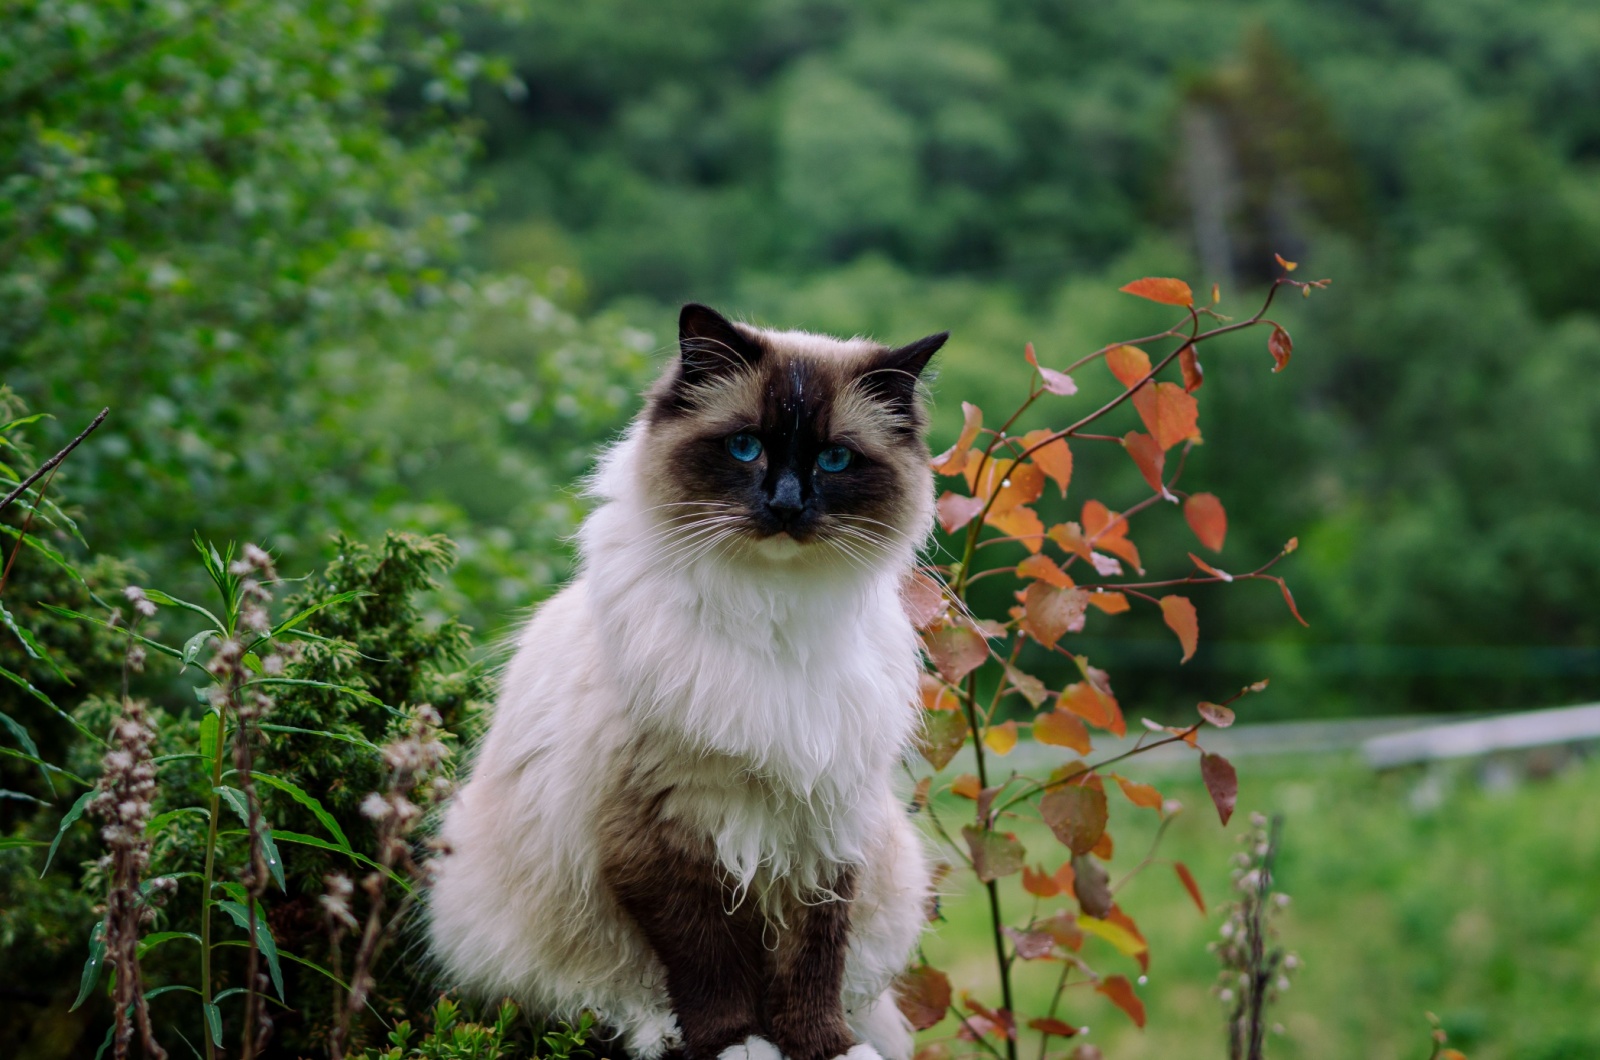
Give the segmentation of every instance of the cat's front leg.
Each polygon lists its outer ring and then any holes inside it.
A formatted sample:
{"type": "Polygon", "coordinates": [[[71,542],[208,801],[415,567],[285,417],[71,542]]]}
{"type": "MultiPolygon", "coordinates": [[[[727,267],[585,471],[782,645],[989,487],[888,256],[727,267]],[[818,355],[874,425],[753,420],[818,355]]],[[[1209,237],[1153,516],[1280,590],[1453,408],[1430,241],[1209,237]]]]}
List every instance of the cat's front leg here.
{"type": "Polygon", "coordinates": [[[692,1060],[784,1060],[762,1036],[762,997],[766,983],[761,917],[754,901],[734,902],[709,843],[682,824],[659,815],[660,799],[627,798],[617,799],[601,824],[601,864],[604,880],[622,907],[635,921],[666,971],[667,990],[682,1036],[683,1053],[692,1060]]]}
{"type": "Polygon", "coordinates": [[[879,1060],[878,1054],[870,1046],[858,1043],[847,1025],[841,995],[850,925],[850,907],[855,885],[855,871],[846,868],[838,875],[829,892],[816,893],[790,903],[786,911],[786,924],[780,929],[767,1002],[768,1021],[773,1040],[787,1060],[831,1060],[837,1056],[852,1060],[879,1060]]]}

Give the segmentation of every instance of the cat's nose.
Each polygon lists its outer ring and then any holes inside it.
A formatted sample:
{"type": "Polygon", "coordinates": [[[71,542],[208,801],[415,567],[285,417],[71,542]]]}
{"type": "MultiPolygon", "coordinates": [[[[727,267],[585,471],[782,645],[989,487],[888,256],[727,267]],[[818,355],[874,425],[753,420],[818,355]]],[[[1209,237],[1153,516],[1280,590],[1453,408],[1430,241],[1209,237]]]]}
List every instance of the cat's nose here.
{"type": "Polygon", "coordinates": [[[786,471],[779,477],[768,503],[769,510],[780,522],[787,526],[804,510],[804,503],[798,478],[790,471],[786,471]]]}

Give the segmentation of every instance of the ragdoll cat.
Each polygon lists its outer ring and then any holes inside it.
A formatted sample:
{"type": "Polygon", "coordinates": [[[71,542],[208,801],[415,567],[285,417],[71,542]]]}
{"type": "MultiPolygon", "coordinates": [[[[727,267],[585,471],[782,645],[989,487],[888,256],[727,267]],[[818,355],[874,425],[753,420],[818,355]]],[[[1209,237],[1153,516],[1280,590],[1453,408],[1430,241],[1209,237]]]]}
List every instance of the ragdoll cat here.
{"type": "Polygon", "coordinates": [[[890,781],[917,723],[918,642],[898,594],[932,522],[932,485],[916,383],[946,333],[900,347],[734,324],[704,306],[687,305],[680,316],[679,351],[621,441],[606,454],[590,488],[601,503],[581,526],[579,577],[539,609],[521,635],[469,780],[446,812],[430,905],[431,946],[449,984],[489,999],[510,995],[535,1012],[570,1020],[588,1008],[634,1059],[743,1060],[908,1060],[912,1037],[890,989],[918,940],[930,885],[924,850],[890,781]]]}

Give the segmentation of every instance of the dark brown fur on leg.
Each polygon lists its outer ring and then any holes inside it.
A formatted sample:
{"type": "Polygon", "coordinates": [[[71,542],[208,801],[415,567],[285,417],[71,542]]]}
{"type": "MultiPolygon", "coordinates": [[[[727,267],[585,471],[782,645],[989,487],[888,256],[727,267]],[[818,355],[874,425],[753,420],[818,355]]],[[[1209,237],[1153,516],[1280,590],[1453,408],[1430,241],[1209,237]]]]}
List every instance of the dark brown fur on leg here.
{"type": "Polygon", "coordinates": [[[668,993],[684,1039],[684,1051],[691,1060],[711,1060],[724,1049],[762,1031],[762,998],[766,979],[761,919],[754,901],[746,900],[735,907],[709,841],[660,816],[660,807],[669,792],[659,792],[651,799],[619,798],[616,809],[601,824],[603,876],[624,909],[633,917],[666,969],[668,993]]]}
{"type": "Polygon", "coordinates": [[[788,925],[781,931],[767,1002],[771,1039],[788,1060],[828,1060],[844,1053],[856,1042],[845,1022],[841,993],[848,939],[850,904],[854,883],[853,872],[844,871],[831,888],[836,896],[812,895],[806,904],[794,901],[788,909],[788,925]]]}

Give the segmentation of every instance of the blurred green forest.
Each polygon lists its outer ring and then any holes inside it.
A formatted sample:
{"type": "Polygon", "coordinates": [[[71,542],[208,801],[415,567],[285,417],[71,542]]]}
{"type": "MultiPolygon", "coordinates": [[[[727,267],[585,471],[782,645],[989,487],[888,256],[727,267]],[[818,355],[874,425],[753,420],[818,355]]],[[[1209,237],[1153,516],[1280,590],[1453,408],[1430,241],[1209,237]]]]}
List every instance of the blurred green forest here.
{"type": "MultiPolygon", "coordinates": [[[[104,403],[114,416],[63,476],[94,545],[164,574],[193,531],[270,543],[294,570],[326,556],[332,529],[370,536],[385,526],[451,533],[464,557],[439,606],[493,633],[560,581],[581,502],[575,483],[669,345],[676,303],[693,297],[764,323],[901,339],[951,328],[935,393],[940,438],[953,434],[963,399],[999,414],[1025,392],[1024,341],[1054,365],[1168,319],[1115,289],[1136,275],[1183,275],[1242,316],[1259,303],[1275,251],[1336,282],[1325,297],[1283,310],[1300,348],[1279,376],[1256,336],[1212,348],[1203,398],[1205,438],[1185,482],[1221,495],[1234,518],[1222,565],[1246,570],[1297,533],[1303,546],[1286,569],[1311,629],[1291,625],[1269,586],[1203,596],[1201,652],[1179,675],[1169,635],[1152,618],[1095,616],[1081,645],[1153,714],[1238,679],[1275,678],[1255,716],[1542,706],[1591,698],[1600,669],[1600,390],[1589,384],[1600,349],[1600,10],[1585,2],[1136,0],[1111,6],[1059,0],[788,0],[551,4],[62,4],[9,0],[0,57],[0,359],[6,381],[66,439],[104,403]]],[[[1123,507],[1145,493],[1122,454],[1089,450],[1060,518],[1092,494],[1123,507]]],[[[1170,509],[1135,531],[1147,553],[1177,563],[1188,533],[1170,509]]],[[[1090,369],[1079,402],[1110,386],[1090,369]]]]}

